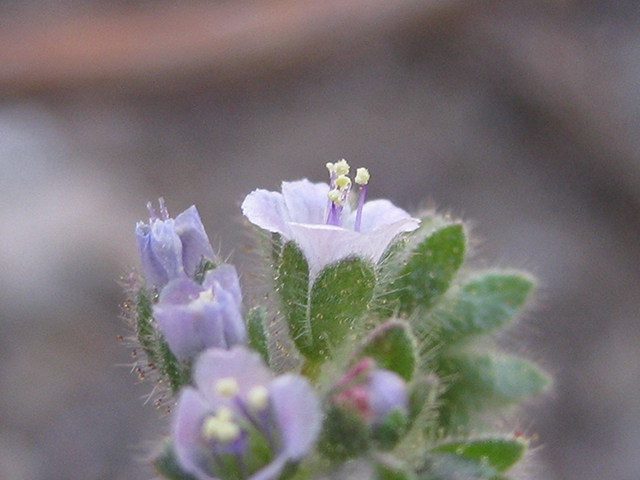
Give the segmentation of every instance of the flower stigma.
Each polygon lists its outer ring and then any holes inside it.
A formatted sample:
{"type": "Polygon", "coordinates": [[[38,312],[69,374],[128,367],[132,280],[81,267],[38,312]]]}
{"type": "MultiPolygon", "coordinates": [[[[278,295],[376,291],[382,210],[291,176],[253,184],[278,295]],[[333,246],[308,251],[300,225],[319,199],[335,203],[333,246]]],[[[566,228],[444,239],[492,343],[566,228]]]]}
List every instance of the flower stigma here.
{"type": "MultiPolygon", "coordinates": [[[[160,197],[158,200],[160,215],[161,220],[164,221],[168,220],[170,218],[166,207],[164,202],[164,198],[160,197]]],[[[159,219],[155,211],[151,202],[147,202],[147,208],[150,214],[150,218],[151,224],[159,219]]]]}

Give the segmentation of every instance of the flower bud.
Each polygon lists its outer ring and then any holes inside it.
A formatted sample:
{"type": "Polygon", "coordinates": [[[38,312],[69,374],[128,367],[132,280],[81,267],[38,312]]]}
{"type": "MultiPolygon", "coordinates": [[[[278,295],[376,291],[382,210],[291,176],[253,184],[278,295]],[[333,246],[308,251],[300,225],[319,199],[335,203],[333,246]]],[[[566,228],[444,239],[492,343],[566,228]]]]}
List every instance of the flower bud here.
{"type": "Polygon", "coordinates": [[[154,287],[160,290],[171,280],[184,276],[194,277],[203,259],[216,259],[195,206],[191,207],[180,214],[174,219],[170,218],[161,198],[160,200],[160,219],[156,214],[150,203],[147,205],[150,213],[150,219],[149,224],[138,222],[135,230],[138,248],[142,265],[142,269],[149,287],[154,287]]]}
{"type": "Polygon", "coordinates": [[[395,446],[404,432],[408,416],[408,396],[406,383],[398,374],[385,369],[377,368],[374,361],[368,357],[361,360],[345,373],[330,398],[329,412],[325,421],[322,439],[319,448],[325,456],[335,459],[343,459],[364,454],[372,445],[380,449],[386,450],[395,446]]]}
{"type": "Polygon", "coordinates": [[[178,278],[169,282],[161,292],[158,303],[153,306],[153,314],[173,354],[180,360],[192,359],[201,351],[209,347],[229,348],[235,345],[246,343],[246,331],[241,312],[241,297],[240,288],[235,268],[227,263],[207,272],[202,285],[187,277],[178,278]]]}

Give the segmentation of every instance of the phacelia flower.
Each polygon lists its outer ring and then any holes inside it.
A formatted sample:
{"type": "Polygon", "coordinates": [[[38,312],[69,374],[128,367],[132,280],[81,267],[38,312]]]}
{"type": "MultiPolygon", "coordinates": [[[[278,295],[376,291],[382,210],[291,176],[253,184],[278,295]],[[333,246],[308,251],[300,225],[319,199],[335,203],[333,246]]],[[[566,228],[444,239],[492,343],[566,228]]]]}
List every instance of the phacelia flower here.
{"type": "Polygon", "coordinates": [[[169,282],[161,291],[158,303],[153,306],[153,314],[172,352],[179,360],[193,359],[200,351],[210,347],[229,348],[235,345],[246,343],[246,331],[241,312],[241,292],[236,270],[232,265],[224,264],[206,272],[202,285],[188,277],[182,276],[169,282]]]}
{"type": "Polygon", "coordinates": [[[282,192],[273,192],[261,189],[255,190],[246,197],[242,205],[242,211],[249,221],[262,229],[279,234],[286,240],[292,240],[299,246],[308,262],[312,279],[329,264],[352,255],[362,256],[377,262],[391,242],[398,234],[415,230],[419,225],[419,220],[410,216],[407,212],[395,206],[389,200],[376,200],[365,203],[366,189],[369,179],[369,172],[362,167],[357,170],[354,181],[361,188],[355,211],[351,210],[348,200],[353,182],[348,175],[350,167],[345,160],[326,164],[330,174],[330,184],[313,183],[306,179],[282,183],[282,192]]]}
{"type": "Polygon", "coordinates": [[[364,358],[350,369],[342,378],[333,397],[334,404],[353,414],[374,429],[383,424],[392,413],[397,412],[406,417],[408,413],[408,396],[406,382],[397,374],[389,370],[377,368],[374,361],[370,358],[364,358]]]}
{"type": "Polygon", "coordinates": [[[195,388],[185,387],[179,398],[173,429],[173,442],[176,458],[182,469],[200,480],[272,480],[277,478],[287,463],[295,463],[302,459],[315,442],[320,428],[321,414],[319,403],[314,391],[306,379],[295,374],[287,374],[274,378],[256,353],[241,347],[235,347],[230,350],[210,349],[200,354],[194,369],[195,388]]]}
{"type": "Polygon", "coordinates": [[[169,216],[162,197],[159,201],[160,211],[160,219],[151,204],[147,204],[150,214],[149,225],[138,221],[135,231],[144,274],[148,285],[160,289],[171,280],[185,275],[193,277],[197,271],[203,259],[214,260],[215,256],[195,206],[192,206],[180,214],[174,219],[169,216]]]}

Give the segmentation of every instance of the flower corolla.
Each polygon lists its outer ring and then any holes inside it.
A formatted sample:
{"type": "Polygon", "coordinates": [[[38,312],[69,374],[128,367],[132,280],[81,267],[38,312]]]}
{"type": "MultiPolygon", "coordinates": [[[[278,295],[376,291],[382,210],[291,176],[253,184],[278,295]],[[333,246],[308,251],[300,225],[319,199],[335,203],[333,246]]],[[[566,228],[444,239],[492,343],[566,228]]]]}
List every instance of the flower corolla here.
{"type": "Polygon", "coordinates": [[[277,478],[288,463],[296,463],[303,458],[315,442],[321,425],[321,410],[316,394],[306,379],[294,374],[285,374],[274,378],[256,353],[241,347],[235,347],[230,350],[209,349],[199,356],[194,369],[194,387],[185,387],[179,398],[173,428],[173,442],[176,459],[183,470],[199,480],[272,480],[277,478]]]}
{"type": "Polygon", "coordinates": [[[195,206],[192,206],[180,214],[174,219],[169,216],[162,197],[159,201],[160,207],[160,218],[156,214],[150,203],[146,204],[150,213],[150,223],[138,222],[135,229],[136,238],[144,275],[149,287],[155,287],[159,290],[171,280],[185,275],[193,277],[204,259],[214,260],[216,258],[195,206]]]}
{"type": "Polygon", "coordinates": [[[241,312],[241,292],[236,270],[232,265],[224,264],[206,272],[202,285],[184,275],[169,282],[160,293],[158,302],[153,307],[153,314],[173,354],[180,360],[192,359],[201,351],[211,347],[229,348],[235,345],[246,343],[246,331],[241,312]]]}
{"type": "Polygon", "coordinates": [[[287,241],[292,240],[299,246],[309,264],[310,274],[313,279],[325,266],[352,255],[364,257],[377,262],[391,242],[398,234],[415,230],[419,225],[419,220],[411,217],[408,213],[384,199],[365,202],[366,186],[369,179],[369,172],[363,168],[358,169],[354,182],[360,186],[360,194],[355,211],[351,209],[348,200],[353,181],[348,177],[349,166],[345,160],[327,164],[330,174],[330,183],[313,183],[306,179],[292,182],[283,182],[281,193],[258,189],[250,193],[242,204],[242,211],[249,221],[262,229],[279,234],[287,241]]]}

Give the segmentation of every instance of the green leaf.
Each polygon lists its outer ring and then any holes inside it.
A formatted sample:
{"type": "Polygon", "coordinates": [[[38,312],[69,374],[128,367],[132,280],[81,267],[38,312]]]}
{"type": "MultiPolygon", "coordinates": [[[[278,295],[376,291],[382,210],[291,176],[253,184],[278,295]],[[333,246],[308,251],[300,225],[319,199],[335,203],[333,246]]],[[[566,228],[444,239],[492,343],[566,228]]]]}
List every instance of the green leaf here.
{"type": "Polygon", "coordinates": [[[505,480],[498,475],[498,471],[490,465],[486,463],[478,462],[450,453],[432,453],[428,456],[424,467],[418,471],[418,480],[505,480]]]}
{"type": "Polygon", "coordinates": [[[266,309],[263,307],[256,307],[250,311],[247,317],[247,327],[249,347],[258,352],[263,358],[266,364],[270,366],[269,335],[266,324],[266,309]]]}
{"type": "Polygon", "coordinates": [[[506,355],[481,355],[472,354],[448,357],[441,360],[438,371],[440,378],[449,378],[451,383],[442,397],[441,421],[445,427],[455,428],[468,422],[471,414],[484,410],[492,410],[525,400],[542,392],[549,383],[549,377],[533,364],[520,358],[506,355]]]}
{"type": "Polygon", "coordinates": [[[341,461],[350,458],[362,455],[369,450],[370,445],[369,438],[369,430],[363,421],[354,414],[347,412],[335,407],[331,407],[326,414],[317,446],[319,452],[325,457],[335,461],[341,461]]]}
{"type": "Polygon", "coordinates": [[[534,287],[534,280],[527,275],[520,273],[508,273],[492,272],[473,278],[464,284],[453,300],[453,305],[450,310],[441,313],[441,330],[436,339],[440,344],[449,344],[471,336],[490,333],[503,327],[511,321],[527,300],[534,287]]]}
{"type": "Polygon", "coordinates": [[[501,473],[506,471],[523,458],[526,452],[529,443],[521,437],[511,436],[496,436],[483,438],[469,439],[461,441],[451,441],[438,446],[432,451],[452,453],[470,460],[485,463],[496,469],[496,471],[501,473]]]}
{"type": "Polygon", "coordinates": [[[162,444],[160,452],[153,461],[153,465],[158,472],[166,478],[170,480],[197,480],[196,478],[183,470],[178,463],[175,457],[172,444],[168,437],[162,444]]]}
{"type": "Polygon", "coordinates": [[[374,359],[379,367],[393,371],[410,382],[417,363],[417,343],[409,325],[405,322],[397,320],[390,320],[374,330],[364,342],[352,363],[364,357],[370,357],[374,359]]]}
{"type": "Polygon", "coordinates": [[[181,386],[189,382],[190,378],[190,366],[178,361],[170,350],[166,341],[157,328],[152,314],[153,300],[152,293],[141,287],[136,295],[134,323],[137,341],[141,346],[146,358],[146,364],[143,369],[148,368],[157,371],[161,381],[168,385],[173,394],[177,393],[181,386]]]}
{"type": "Polygon", "coordinates": [[[418,306],[429,308],[439,296],[447,290],[464,259],[466,250],[466,237],[463,225],[458,223],[445,226],[434,231],[414,248],[406,264],[400,272],[400,276],[391,285],[392,289],[397,290],[396,295],[399,301],[399,307],[401,312],[409,314],[418,306]]]}
{"type": "MultiPolygon", "coordinates": [[[[332,349],[336,348],[347,338],[356,320],[364,314],[372,298],[376,280],[375,272],[372,263],[360,257],[350,257],[328,266],[320,272],[312,287],[307,330],[301,333],[309,340],[309,348],[301,349],[302,353],[310,359],[321,359],[329,357],[332,349]]],[[[307,345],[307,339],[303,344],[307,345]]]]}
{"type": "Polygon", "coordinates": [[[390,450],[399,442],[403,434],[405,433],[408,421],[407,413],[398,408],[396,408],[389,413],[380,424],[373,427],[371,435],[376,444],[377,447],[382,450],[390,450]]]}
{"type": "Polygon", "coordinates": [[[377,480],[415,480],[417,475],[406,465],[398,459],[387,454],[383,454],[377,453],[374,458],[375,478],[377,480]]]}
{"type": "Polygon", "coordinates": [[[301,352],[309,351],[313,345],[313,339],[308,317],[309,275],[308,263],[298,246],[293,242],[287,242],[278,256],[277,274],[275,279],[276,289],[279,294],[281,302],[281,310],[284,315],[294,342],[301,352]]]}
{"type": "Polygon", "coordinates": [[[161,337],[158,343],[159,366],[161,374],[167,379],[171,392],[175,395],[178,393],[181,387],[189,383],[191,378],[191,369],[190,365],[178,361],[177,359],[171,351],[165,339],[161,337]]]}
{"type": "Polygon", "coordinates": [[[436,408],[438,395],[442,390],[442,384],[436,375],[431,374],[413,381],[409,389],[409,406],[407,430],[409,430],[418,417],[426,408],[428,413],[435,412],[436,408]]]}
{"type": "Polygon", "coordinates": [[[141,287],[135,295],[135,311],[134,322],[136,337],[146,356],[149,363],[154,364],[158,361],[157,342],[157,336],[156,331],[153,325],[152,308],[153,304],[153,300],[150,292],[141,287]]]}
{"type": "Polygon", "coordinates": [[[313,362],[323,361],[329,357],[332,350],[338,346],[347,338],[355,320],[362,316],[371,301],[376,281],[374,268],[370,262],[359,257],[350,257],[323,268],[310,288],[308,263],[298,246],[291,241],[282,246],[276,278],[276,287],[280,295],[282,311],[287,321],[292,338],[301,353],[313,362]]]}

